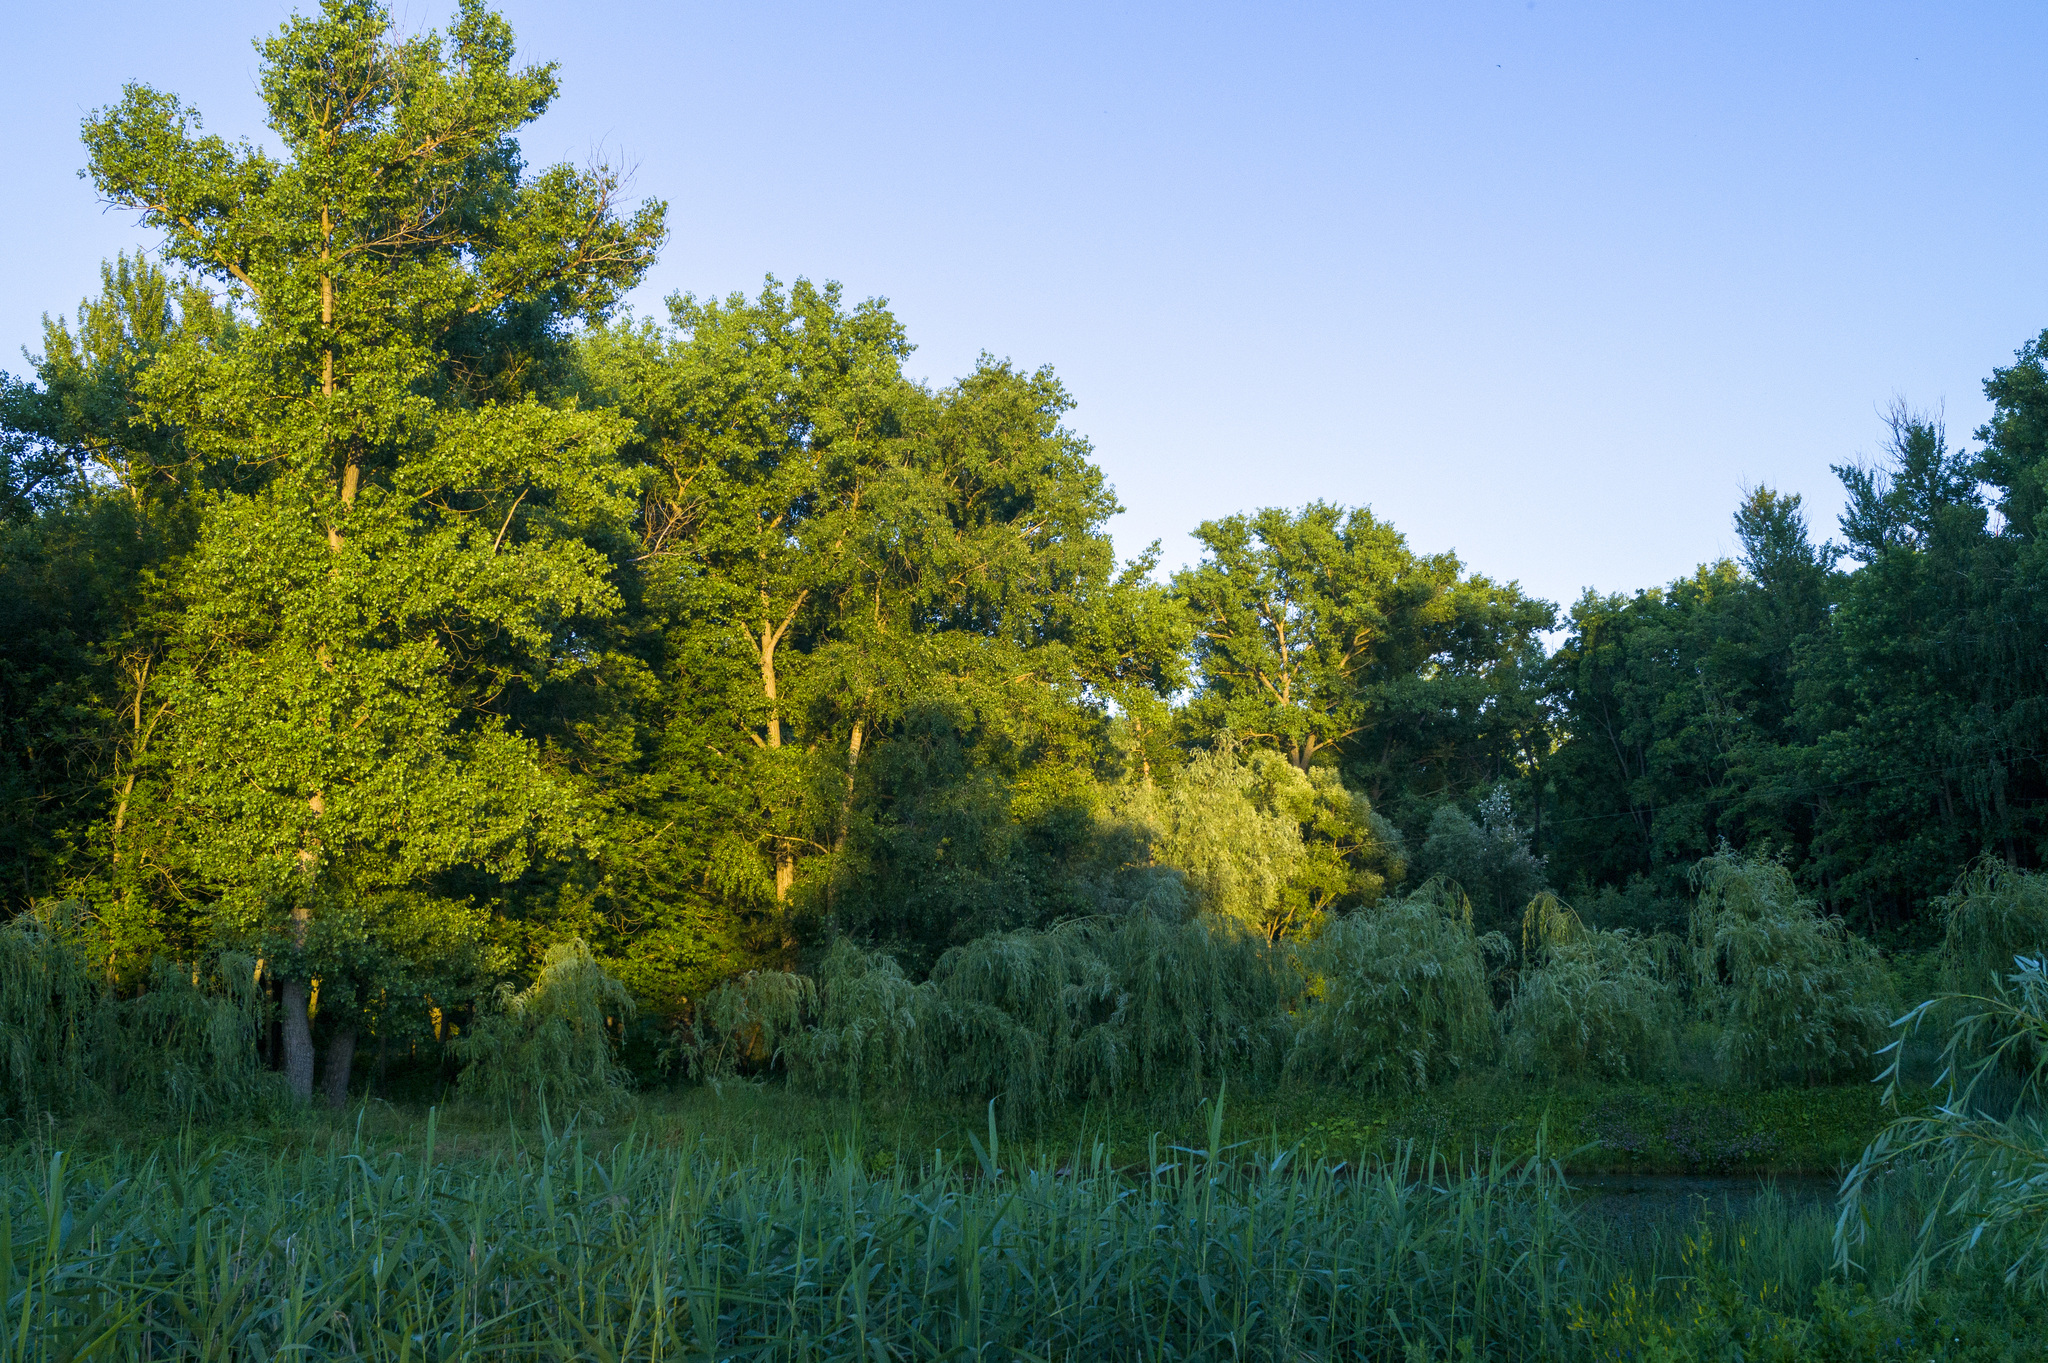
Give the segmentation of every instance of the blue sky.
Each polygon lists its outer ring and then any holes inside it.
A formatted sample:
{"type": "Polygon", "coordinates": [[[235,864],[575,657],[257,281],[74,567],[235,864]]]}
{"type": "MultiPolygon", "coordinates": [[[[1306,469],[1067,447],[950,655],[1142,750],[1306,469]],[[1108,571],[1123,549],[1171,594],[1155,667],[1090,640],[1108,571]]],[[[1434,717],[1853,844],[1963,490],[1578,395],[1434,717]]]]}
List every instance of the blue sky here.
{"type": "MultiPolygon", "coordinates": [[[[2033,5],[1447,3],[1229,6],[517,3],[504,5],[528,56],[561,62],[564,96],[524,140],[533,163],[600,157],[634,167],[634,190],[669,201],[672,241],[636,305],[655,315],[668,292],[753,290],[765,273],[840,280],[852,296],[886,295],[918,344],[911,371],[944,382],[985,351],[1058,370],[1081,403],[1074,416],[1129,510],[1112,525],[1124,553],[1161,538],[1169,567],[1189,559],[1196,522],[1252,507],[1322,499],[1373,506],[1423,550],[1455,549],[1471,566],[1555,600],[1661,582],[1734,548],[1728,517],[1745,485],[1804,493],[1816,526],[1832,532],[1840,495],[1827,465],[1875,452],[1885,402],[1944,405],[1952,434],[1965,437],[1985,416],[1980,380],[2048,322],[2040,232],[2048,197],[2037,107],[2048,7],[2033,5]]],[[[187,96],[217,133],[261,135],[251,37],[281,22],[288,5],[216,0],[204,7],[102,3],[36,7],[9,20],[10,80],[0,91],[11,212],[1,219],[0,366],[21,373],[40,318],[95,290],[99,259],[147,240],[78,178],[77,122],[132,78],[187,96]]],[[[394,10],[408,29],[443,24],[450,7],[407,0],[394,10]]]]}

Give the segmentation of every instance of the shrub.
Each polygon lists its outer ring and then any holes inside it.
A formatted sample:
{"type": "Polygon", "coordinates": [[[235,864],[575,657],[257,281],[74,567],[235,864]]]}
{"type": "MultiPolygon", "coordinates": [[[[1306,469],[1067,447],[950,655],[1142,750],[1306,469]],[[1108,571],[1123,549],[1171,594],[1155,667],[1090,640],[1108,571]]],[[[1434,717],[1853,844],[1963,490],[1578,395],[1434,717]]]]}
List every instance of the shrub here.
{"type": "Polygon", "coordinates": [[[1783,1081],[1818,1082],[1844,1077],[1866,1066],[1882,1044],[1891,1013],[1888,984],[1877,951],[1797,893],[1788,870],[1773,862],[1724,850],[1694,867],[1694,883],[1699,892],[1690,931],[1695,1003],[1718,1031],[1716,1057],[1728,1076],[1753,1085],[1783,1081]]]}
{"type": "Polygon", "coordinates": [[[1650,945],[1629,931],[1574,928],[1545,942],[1518,982],[1506,1013],[1506,1054],[1511,1069],[1552,1078],[1592,1076],[1607,1078],[1642,1077],[1673,1057],[1675,1011],[1670,983],[1664,978],[1650,945]]]}
{"type": "MultiPolygon", "coordinates": [[[[1000,1098],[1007,1117],[1028,1123],[1067,1104],[1133,1094],[1176,1109],[1212,1095],[1225,1078],[1261,1084],[1278,1078],[1291,1034],[1290,1007],[1301,991],[1298,972],[1256,932],[1214,917],[1177,920],[1136,913],[1074,921],[1049,930],[994,934],[947,952],[926,984],[911,985],[893,959],[842,939],[825,955],[813,994],[802,977],[778,976],[773,992],[763,987],[769,975],[749,976],[706,1001],[733,1000],[722,1020],[699,1026],[709,1036],[752,1036],[757,1061],[780,1055],[795,1081],[850,1096],[901,1086],[979,1100],[1000,1098]]],[[[691,1074],[714,1077],[716,1067],[700,1060],[691,1074]]]]}
{"type": "Polygon", "coordinates": [[[579,938],[549,947],[536,981],[523,992],[501,987],[497,1009],[481,1012],[470,1033],[454,1041],[454,1051],[465,1064],[459,1079],[461,1095],[473,1101],[525,1111],[541,1106],[557,1114],[578,1113],[602,1119],[624,1103],[631,1076],[617,1063],[612,1026],[631,1017],[635,1006],[623,985],[603,969],[579,938]]]}
{"type": "Polygon", "coordinates": [[[1442,882],[1430,882],[1411,896],[1347,916],[1304,950],[1301,957],[1310,974],[1312,997],[1288,1061],[1291,1072],[1331,1076],[1371,1088],[1420,1090],[1489,1055],[1495,1040],[1494,1019],[1479,942],[1472,931],[1469,904],[1442,882]]]}

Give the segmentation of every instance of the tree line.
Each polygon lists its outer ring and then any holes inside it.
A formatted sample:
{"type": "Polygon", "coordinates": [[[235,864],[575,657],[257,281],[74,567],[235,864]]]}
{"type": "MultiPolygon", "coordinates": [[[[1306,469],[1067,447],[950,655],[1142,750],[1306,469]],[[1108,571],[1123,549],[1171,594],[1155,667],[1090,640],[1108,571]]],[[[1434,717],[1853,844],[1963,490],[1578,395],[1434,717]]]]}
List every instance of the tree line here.
{"type": "Polygon", "coordinates": [[[531,978],[550,947],[580,938],[647,1008],[676,1013],[747,970],[812,965],[839,941],[882,950],[921,980],[950,947],[1078,919],[1219,914],[1274,943],[1299,940],[1430,876],[1463,886],[1480,932],[1509,928],[1546,887],[1570,897],[1588,923],[1658,932],[1683,919],[1687,870],[1723,847],[1776,861],[1830,912],[1892,943],[1934,940],[1933,902],[1979,857],[2031,869],[2042,859],[2048,332],[1986,381],[1995,417],[1961,450],[1931,417],[1896,407],[1883,460],[1838,469],[1849,495],[1840,543],[1815,539],[1796,498],[1758,488],[1735,509],[1742,554],[1665,586],[1553,606],[1408,541],[1366,507],[1268,508],[1199,525],[1200,561],[1161,580],[1158,547],[1119,563],[1104,528],[1119,503],[1066,418],[1074,400],[1054,373],[988,357],[944,387],[908,377],[909,338],[886,304],[801,279],[723,298],[673,297],[660,321],[620,309],[665,240],[665,205],[626,202],[614,171],[526,165],[515,136],[555,95],[554,67],[516,65],[510,27],[471,1],[444,35],[399,36],[380,6],[329,0],[261,42],[261,86],[279,153],[211,134],[178,98],[138,84],[84,122],[89,178],[158,241],[105,267],[102,293],[47,324],[31,374],[0,380],[0,889],[10,910],[58,919],[111,981],[137,990],[158,960],[246,952],[278,1007],[280,1062],[301,1094],[311,1089],[316,1028],[344,1077],[359,1036],[387,1048],[442,1034],[503,980],[531,978]]]}

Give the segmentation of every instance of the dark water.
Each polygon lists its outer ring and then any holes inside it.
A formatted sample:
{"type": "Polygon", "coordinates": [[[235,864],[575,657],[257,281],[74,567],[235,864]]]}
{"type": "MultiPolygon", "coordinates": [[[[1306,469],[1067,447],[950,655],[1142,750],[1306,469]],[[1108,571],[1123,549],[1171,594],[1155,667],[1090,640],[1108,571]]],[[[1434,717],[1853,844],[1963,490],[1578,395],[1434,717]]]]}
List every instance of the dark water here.
{"type": "Polygon", "coordinates": [[[1715,1222],[1741,1219],[1753,1213],[1760,1199],[1772,1197],[1787,1210],[1832,1207],[1840,1181],[1829,1175],[1774,1175],[1607,1174],[1572,1177],[1573,1202],[1584,1215],[1625,1235],[1654,1227],[1688,1227],[1704,1220],[1715,1222]]]}

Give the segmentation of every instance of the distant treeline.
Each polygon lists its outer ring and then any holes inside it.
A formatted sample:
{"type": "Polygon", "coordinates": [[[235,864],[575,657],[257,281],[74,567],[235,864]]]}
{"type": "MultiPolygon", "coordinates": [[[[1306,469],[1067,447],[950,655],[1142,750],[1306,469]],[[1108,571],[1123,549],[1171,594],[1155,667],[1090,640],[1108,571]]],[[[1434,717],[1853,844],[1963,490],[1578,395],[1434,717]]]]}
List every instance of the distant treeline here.
{"type": "Polygon", "coordinates": [[[1938,420],[1896,408],[1879,466],[1845,466],[1844,544],[1816,543],[1795,497],[1755,489],[1734,513],[1743,553],[1664,587],[1556,606],[1422,552],[1366,508],[1265,509],[1199,525],[1200,562],[1160,582],[1155,549],[1119,564],[1103,527],[1118,509],[1054,375],[990,358],[941,389],[905,377],[909,340],[888,307],[801,280],[723,299],[673,298],[661,324],[616,310],[665,239],[663,204],[626,205],[613,172],[525,166],[513,134],[554,96],[552,67],[517,68],[506,23],[466,2],[448,35],[398,39],[378,6],[332,1],[263,42],[262,89],[282,155],[206,133],[177,99],[139,85],[84,123],[90,178],[160,243],[107,266],[102,294],[50,323],[33,373],[0,389],[0,888],[10,912],[55,909],[119,988],[140,986],[155,961],[242,951],[265,963],[293,1084],[311,1086],[310,1010],[335,1043],[423,1035],[577,937],[653,1011],[673,1012],[748,969],[810,967],[838,940],[885,951],[919,980],[951,946],[1101,914],[1227,915],[1280,943],[1437,875],[1464,887],[1481,932],[1509,928],[1547,886],[1597,926],[1672,929],[1686,914],[1686,871],[1721,848],[1779,860],[1823,908],[1896,945],[1937,939],[1931,905],[1975,859],[2042,862],[2048,664],[2048,333],[1986,383],[1996,413],[1971,450],[1951,449],[1938,420]]]}

